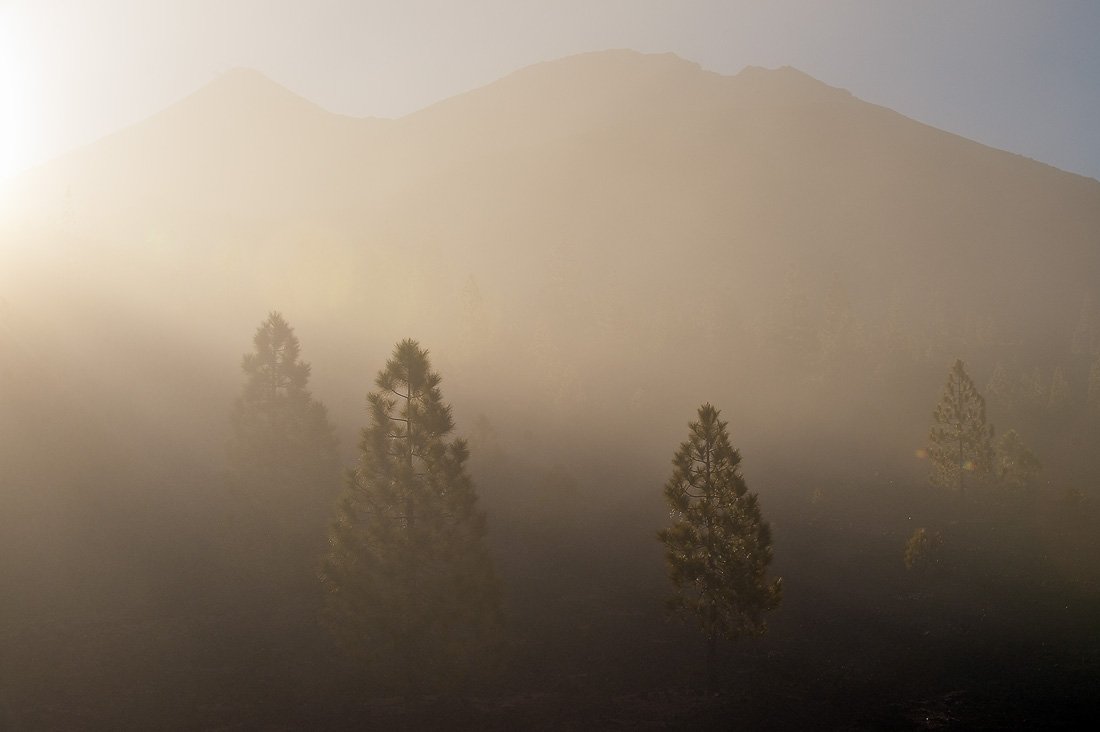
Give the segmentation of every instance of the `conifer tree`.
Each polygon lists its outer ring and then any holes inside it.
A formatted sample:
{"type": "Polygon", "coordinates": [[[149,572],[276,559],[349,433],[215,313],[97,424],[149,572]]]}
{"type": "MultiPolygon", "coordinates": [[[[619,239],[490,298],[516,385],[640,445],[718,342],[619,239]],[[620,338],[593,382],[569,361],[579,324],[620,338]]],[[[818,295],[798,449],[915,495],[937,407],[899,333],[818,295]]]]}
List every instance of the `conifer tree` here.
{"type": "Polygon", "coordinates": [[[908,570],[927,571],[940,565],[943,541],[940,532],[932,532],[922,527],[915,530],[908,540],[903,553],[903,562],[908,570]]]}
{"type": "Polygon", "coordinates": [[[230,465],[236,477],[253,501],[253,508],[283,528],[293,524],[292,533],[316,533],[319,547],[324,535],[324,521],[339,484],[339,461],[336,441],[323,404],[313,398],[308,388],[310,365],[300,359],[300,345],[293,329],[278,312],[272,312],[257,329],[253,339],[253,351],[243,356],[241,366],[247,380],[232,412],[232,435],[228,448],[230,465]]]}
{"type": "Polygon", "coordinates": [[[813,349],[814,326],[805,278],[797,264],[792,263],[786,272],[783,297],[777,304],[771,330],[779,339],[781,343],[793,352],[805,356],[813,349]]]}
{"type": "Polygon", "coordinates": [[[995,448],[995,476],[1002,486],[1011,490],[1024,491],[1033,488],[1041,467],[1041,463],[1032,451],[1026,447],[1016,430],[1009,430],[997,440],[995,448]]]}
{"type": "Polygon", "coordinates": [[[1090,296],[1086,294],[1082,298],[1078,320],[1071,337],[1071,353],[1079,355],[1091,355],[1096,354],[1098,344],[1100,344],[1100,329],[1096,310],[1090,296]]]}
{"type": "Polygon", "coordinates": [[[757,495],[749,492],[740,471],[741,455],[730,445],[726,422],[719,420],[719,410],[707,403],[698,410],[698,421],[689,424],[689,439],[680,445],[673,458],[674,471],[664,490],[675,523],[658,534],[665,546],[670,577],[676,591],[669,605],[673,611],[696,618],[707,640],[707,684],[713,687],[717,640],[766,633],[765,613],[778,606],[781,598],[781,580],[767,578],[767,568],[773,558],[770,527],[762,518],[757,495]]]}
{"type": "Polygon", "coordinates": [[[995,409],[1008,410],[1014,409],[1016,405],[1016,390],[1010,372],[998,361],[995,366],[991,377],[986,387],[986,391],[995,409]]]}
{"type": "Polygon", "coordinates": [[[438,374],[431,370],[428,355],[414,340],[401,341],[375,382],[378,389],[367,396],[370,424],[362,431],[359,466],[348,474],[330,535],[330,550],[323,564],[321,579],[326,592],[326,622],[349,651],[363,657],[373,669],[388,672],[392,681],[411,694],[432,687],[447,687],[486,659],[500,618],[497,580],[485,545],[486,521],[478,509],[475,488],[464,467],[469,453],[463,439],[448,440],[454,426],[450,407],[443,402],[438,374]]]}
{"type": "Polygon", "coordinates": [[[1047,401],[1047,396],[1041,371],[1038,367],[1034,367],[1031,371],[1021,374],[1018,390],[1020,402],[1028,407],[1040,407],[1047,401]]]}
{"type": "Polygon", "coordinates": [[[487,322],[484,299],[474,276],[470,274],[460,293],[462,332],[461,342],[476,352],[483,346],[487,335],[487,322]]]}
{"type": "Polygon", "coordinates": [[[1094,414],[1100,414],[1100,357],[1098,357],[1092,364],[1090,369],[1087,394],[1087,406],[1090,412],[1094,414]]]}
{"type": "Polygon", "coordinates": [[[986,422],[985,402],[967,373],[963,362],[957,358],[949,374],[942,397],[933,414],[934,423],[930,431],[929,457],[932,465],[931,480],[933,484],[958,490],[961,496],[965,490],[965,475],[970,472],[978,482],[991,475],[993,459],[992,441],[994,428],[986,422]]]}
{"type": "Polygon", "coordinates": [[[822,306],[822,320],[818,335],[819,355],[823,366],[827,369],[837,368],[855,352],[859,351],[863,344],[862,326],[855,316],[848,289],[836,275],[833,282],[825,294],[822,306]]]}
{"type": "Polygon", "coordinates": [[[1053,372],[1049,394],[1049,407],[1056,412],[1066,408],[1070,400],[1070,386],[1061,367],[1056,367],[1053,372]]]}

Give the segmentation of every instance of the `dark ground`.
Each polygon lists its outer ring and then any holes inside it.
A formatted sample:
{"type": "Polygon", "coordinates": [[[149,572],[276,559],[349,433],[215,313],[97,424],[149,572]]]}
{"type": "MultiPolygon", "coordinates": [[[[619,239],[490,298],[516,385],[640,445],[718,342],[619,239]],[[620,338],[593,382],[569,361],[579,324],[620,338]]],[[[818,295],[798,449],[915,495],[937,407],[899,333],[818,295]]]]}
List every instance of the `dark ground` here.
{"type": "Polygon", "coordinates": [[[742,640],[724,647],[718,693],[704,693],[703,642],[693,626],[666,618],[662,603],[668,588],[655,531],[663,519],[659,503],[614,504],[576,516],[567,527],[547,525],[520,513],[490,515],[492,537],[507,595],[510,655],[503,673],[458,695],[405,698],[370,685],[317,625],[313,584],[272,579],[216,542],[187,528],[197,521],[135,508],[129,523],[96,531],[97,509],[106,516],[113,506],[83,507],[85,555],[60,557],[7,590],[0,629],[0,718],[10,730],[143,729],[484,729],[1082,729],[1100,714],[1100,593],[1089,570],[1096,547],[1096,520],[1089,505],[1062,506],[1054,495],[1023,506],[964,504],[919,484],[896,487],[846,478],[811,500],[761,498],[775,529],[775,572],[784,578],[784,600],[764,638],[742,640]],[[940,563],[926,572],[908,572],[900,559],[905,540],[917,524],[937,528],[945,537],[940,563]]]}

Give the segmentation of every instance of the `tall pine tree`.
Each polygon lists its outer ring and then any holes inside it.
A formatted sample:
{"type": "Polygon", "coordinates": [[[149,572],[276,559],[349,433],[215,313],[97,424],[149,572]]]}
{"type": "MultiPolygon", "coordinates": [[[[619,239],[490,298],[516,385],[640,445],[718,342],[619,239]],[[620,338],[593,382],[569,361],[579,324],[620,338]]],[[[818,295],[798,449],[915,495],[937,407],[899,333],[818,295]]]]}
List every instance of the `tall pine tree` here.
{"type": "Polygon", "coordinates": [[[996,441],[995,453],[994,475],[1002,488],[1017,493],[1022,494],[1034,490],[1042,464],[1032,451],[1026,447],[1016,430],[1009,430],[996,441]]]}
{"type": "Polygon", "coordinates": [[[1052,411],[1060,411],[1065,409],[1068,405],[1070,401],[1070,386],[1061,367],[1056,367],[1052,374],[1048,405],[1052,411]]]}
{"type": "Polygon", "coordinates": [[[414,340],[399,342],[367,398],[371,424],[363,429],[358,467],[349,473],[330,534],[330,549],[320,574],[327,596],[326,622],[348,650],[365,658],[373,669],[386,675],[395,686],[409,693],[455,686],[490,656],[500,616],[498,583],[485,544],[486,520],[479,510],[474,486],[464,467],[469,453],[463,439],[448,440],[454,426],[450,407],[443,402],[438,374],[431,370],[428,355],[414,340]]]}
{"type": "Polygon", "coordinates": [[[965,476],[970,473],[978,482],[990,477],[993,463],[993,426],[986,423],[985,402],[967,373],[963,361],[958,358],[949,373],[942,397],[933,414],[934,423],[929,434],[930,446],[928,451],[932,467],[930,478],[933,484],[958,490],[961,496],[965,490],[965,476]]]}
{"type": "Polygon", "coordinates": [[[767,568],[772,560],[771,527],[762,519],[757,495],[749,492],[740,471],[741,455],[730,445],[726,422],[719,420],[719,410],[707,403],[698,410],[698,421],[689,424],[689,439],[680,445],[673,458],[674,471],[664,490],[675,523],[658,534],[664,544],[670,577],[675,589],[669,608],[697,620],[707,640],[707,686],[714,687],[717,640],[766,632],[765,613],[777,607],[781,598],[781,580],[767,578],[767,568]]]}
{"type": "Polygon", "coordinates": [[[281,539],[288,535],[310,540],[318,552],[323,546],[325,521],[338,488],[340,472],[337,443],[323,404],[313,398],[308,388],[310,365],[300,359],[300,345],[293,329],[278,312],[272,312],[258,327],[253,338],[253,351],[244,355],[240,364],[247,380],[231,414],[232,436],[228,447],[230,467],[251,502],[254,515],[266,519],[263,531],[274,529],[281,539]]]}
{"type": "Polygon", "coordinates": [[[1100,414],[1100,355],[1093,362],[1090,368],[1088,382],[1086,398],[1086,402],[1088,410],[1093,415],[1100,414]]]}

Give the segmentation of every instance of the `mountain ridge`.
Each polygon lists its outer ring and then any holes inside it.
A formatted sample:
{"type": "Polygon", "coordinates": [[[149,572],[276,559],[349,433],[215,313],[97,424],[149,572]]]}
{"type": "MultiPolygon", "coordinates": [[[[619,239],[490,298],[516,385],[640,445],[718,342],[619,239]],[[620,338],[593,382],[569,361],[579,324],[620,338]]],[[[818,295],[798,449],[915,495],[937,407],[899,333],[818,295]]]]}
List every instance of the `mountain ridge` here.
{"type": "MultiPolygon", "coordinates": [[[[290,115],[301,117],[311,115],[317,119],[340,120],[348,127],[359,125],[366,135],[399,125],[419,125],[426,118],[485,95],[500,94],[501,90],[540,77],[549,76],[561,99],[575,92],[578,83],[572,71],[584,69],[580,76],[595,76],[599,81],[597,92],[606,92],[617,80],[609,75],[616,69],[630,71],[634,85],[641,81],[650,95],[662,79],[671,87],[685,78],[727,87],[739,84],[775,93],[798,94],[787,102],[806,103],[845,98],[874,106],[882,106],[859,99],[845,89],[831,86],[792,66],[781,66],[773,69],[750,65],[735,74],[727,75],[705,69],[699,64],[670,53],[648,54],[625,49],[581,53],[524,67],[463,93],[452,96],[396,118],[350,116],[330,111],[254,69],[241,67],[228,70],[179,100],[144,119],[52,160],[15,178],[8,187],[16,192],[44,176],[43,171],[54,170],[100,146],[166,117],[182,116],[201,119],[209,125],[242,117],[255,124],[264,119],[290,115]]],[[[899,114],[907,120],[979,145],[983,144],[899,114]]],[[[1000,150],[1028,161],[1058,169],[1044,162],[1008,151],[1000,150]]],[[[607,102],[608,107],[621,106],[622,98],[612,94],[607,102]]],[[[1093,181],[1084,175],[1060,171],[1093,181]]],[[[583,87],[589,81],[583,80],[578,84],[583,87]]]]}
{"type": "Polygon", "coordinates": [[[736,242],[747,293],[780,280],[791,261],[814,269],[847,271],[853,286],[880,296],[895,269],[932,282],[964,300],[1000,281],[1021,288],[1052,279],[1050,258],[1035,247],[1042,240],[1060,257],[1061,296],[1093,288],[1100,269],[1092,237],[1100,228],[1100,182],[945,132],[825,84],[793,68],[748,67],[735,75],[720,75],[671,54],[645,54],[623,50],[578,55],[538,64],[392,121],[332,114],[252,70],[233,70],[170,108],[54,164],[24,186],[27,219],[41,223],[62,219],[91,239],[147,243],[150,230],[173,232],[164,240],[183,251],[227,241],[256,252],[318,230],[345,250],[423,251],[434,260],[432,278],[449,269],[484,270],[496,286],[514,289],[516,251],[529,252],[540,265],[583,244],[590,265],[603,267],[635,250],[672,267],[681,251],[727,263],[729,242],[736,242]],[[979,287],[969,284],[978,270],[991,271],[979,287]]]}

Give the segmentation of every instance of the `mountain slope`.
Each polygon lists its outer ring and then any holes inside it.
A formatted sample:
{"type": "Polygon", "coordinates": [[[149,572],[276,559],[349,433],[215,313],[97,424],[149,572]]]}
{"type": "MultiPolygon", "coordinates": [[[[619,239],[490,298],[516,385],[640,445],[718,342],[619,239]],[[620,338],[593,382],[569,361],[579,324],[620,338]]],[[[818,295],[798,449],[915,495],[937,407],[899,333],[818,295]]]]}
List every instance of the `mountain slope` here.
{"type": "MultiPolygon", "coordinates": [[[[20,182],[23,222],[2,235],[63,248],[66,276],[82,288],[101,287],[109,301],[193,330],[210,321],[212,342],[231,344],[270,308],[287,309],[294,322],[321,333],[322,356],[344,365],[329,384],[351,383],[376,350],[414,333],[470,376],[514,395],[534,391],[577,408],[596,391],[624,399],[669,391],[671,401],[737,393],[734,383],[797,381],[802,371],[823,369],[842,327],[846,359],[827,368],[884,368],[887,338],[931,371],[956,354],[1001,359],[1012,344],[1052,354],[1067,344],[1084,296],[1100,303],[1100,183],[942,132],[851,96],[789,68],[718,75],[675,57],[613,50],[540,64],[398,120],[357,120],[330,114],[252,72],[233,72],[166,111],[29,175],[20,182]],[[591,363],[608,373],[630,370],[611,391],[584,384],[591,363]],[[682,353],[698,360],[697,384],[687,388],[682,353]],[[488,373],[496,356],[509,373],[488,373]]],[[[67,287],[60,275],[48,287],[67,287]]]]}
{"type": "MultiPolygon", "coordinates": [[[[446,221],[469,222],[479,247],[512,246],[479,231],[523,209],[523,218],[569,229],[569,217],[537,210],[581,186],[595,216],[587,230],[608,245],[633,233],[622,210],[601,218],[599,199],[619,200],[668,235],[685,226],[691,239],[733,242],[819,267],[866,264],[869,277],[895,257],[906,267],[924,265],[949,288],[973,281],[974,270],[992,267],[992,281],[1001,282],[1017,262],[1034,271],[1036,240],[1059,247],[1076,289],[1099,274],[1086,242],[1100,226],[1100,184],[921,125],[787,68],[771,71],[753,68],[726,78],[675,57],[616,51],[577,56],[524,69],[501,80],[395,121],[351,119],[328,113],[251,71],[233,71],[163,113],[25,176],[18,197],[20,212],[34,220],[76,218],[82,233],[136,238],[166,224],[216,238],[218,227],[255,226],[262,230],[306,219],[367,233],[381,221],[388,237],[434,218],[431,235],[446,221]],[[542,195],[521,201],[516,187],[542,195]]],[[[444,247],[466,249],[461,238],[444,247]]]]}
{"type": "Polygon", "coordinates": [[[82,230],[121,236],[166,220],[177,221],[196,216],[230,220],[278,217],[281,211],[305,212],[328,209],[329,203],[353,183],[341,175],[369,148],[372,136],[387,126],[383,120],[350,118],[331,114],[253,71],[239,69],[230,72],[180,102],[150,118],[27,174],[14,194],[24,217],[56,216],[65,209],[79,221],[82,230]]]}

